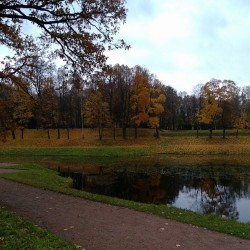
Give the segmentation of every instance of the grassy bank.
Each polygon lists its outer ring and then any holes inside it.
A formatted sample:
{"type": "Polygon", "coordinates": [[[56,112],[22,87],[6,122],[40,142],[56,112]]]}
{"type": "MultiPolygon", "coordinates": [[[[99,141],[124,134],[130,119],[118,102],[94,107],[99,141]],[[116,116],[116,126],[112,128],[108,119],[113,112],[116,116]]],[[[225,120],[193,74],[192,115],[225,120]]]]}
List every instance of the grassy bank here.
{"type": "Polygon", "coordinates": [[[241,223],[227,219],[222,219],[213,215],[204,215],[185,210],[175,208],[164,205],[158,205],[146,204],[114,198],[106,196],[98,195],[80,191],[70,188],[71,180],[69,179],[58,176],[57,172],[35,165],[25,165],[15,166],[15,168],[28,170],[22,172],[7,174],[1,174],[2,177],[15,181],[31,185],[37,187],[62,193],[91,200],[134,209],[138,211],[150,213],[166,218],[172,219],[202,227],[212,230],[228,234],[247,239],[250,239],[250,223],[246,224],[241,223]]]}
{"type": "Polygon", "coordinates": [[[41,250],[42,249],[46,250],[53,249],[63,249],[67,250],[80,249],[75,245],[69,242],[63,241],[58,237],[56,235],[52,234],[45,230],[33,224],[29,221],[23,219],[10,212],[6,211],[2,208],[0,208],[0,247],[2,250],[25,249],[41,250]]]}

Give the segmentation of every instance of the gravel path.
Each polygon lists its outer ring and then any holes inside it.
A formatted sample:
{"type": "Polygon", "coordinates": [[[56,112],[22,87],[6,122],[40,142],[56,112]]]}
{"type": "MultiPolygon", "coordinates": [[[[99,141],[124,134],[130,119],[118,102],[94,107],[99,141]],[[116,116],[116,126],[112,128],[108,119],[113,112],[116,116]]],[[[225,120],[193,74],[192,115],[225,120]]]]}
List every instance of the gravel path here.
{"type": "Polygon", "coordinates": [[[103,249],[118,250],[149,249],[153,250],[160,249],[188,249],[193,250],[197,249],[201,250],[212,249],[243,249],[250,249],[250,241],[240,239],[193,226],[158,217],[150,214],[142,213],[128,209],[86,200],[39,189],[9,181],[0,178],[0,205],[5,206],[10,210],[15,212],[19,215],[32,221],[36,224],[58,235],[63,239],[71,241],[87,250],[94,249],[102,250],[103,249]]]}

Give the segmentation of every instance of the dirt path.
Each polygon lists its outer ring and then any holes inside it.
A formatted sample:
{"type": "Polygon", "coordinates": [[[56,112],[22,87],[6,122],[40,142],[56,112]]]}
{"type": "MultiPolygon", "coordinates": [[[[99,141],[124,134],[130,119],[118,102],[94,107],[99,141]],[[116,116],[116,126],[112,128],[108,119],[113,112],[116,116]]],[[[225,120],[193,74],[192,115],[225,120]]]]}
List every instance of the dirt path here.
{"type": "Polygon", "coordinates": [[[10,210],[25,218],[28,218],[38,225],[58,235],[63,239],[71,241],[87,250],[94,249],[102,250],[103,249],[118,250],[148,249],[152,250],[161,249],[188,249],[192,250],[199,249],[238,249],[250,249],[250,241],[243,240],[219,233],[209,231],[205,229],[169,220],[152,215],[138,212],[128,209],[86,200],[39,189],[9,181],[0,178],[0,205],[6,206],[10,210]]]}

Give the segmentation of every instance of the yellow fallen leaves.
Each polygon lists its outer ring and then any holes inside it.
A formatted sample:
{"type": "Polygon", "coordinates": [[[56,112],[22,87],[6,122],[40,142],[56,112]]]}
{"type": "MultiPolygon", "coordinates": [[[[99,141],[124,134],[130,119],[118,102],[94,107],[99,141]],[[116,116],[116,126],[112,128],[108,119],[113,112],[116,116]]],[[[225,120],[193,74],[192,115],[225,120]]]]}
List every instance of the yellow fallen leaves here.
{"type": "Polygon", "coordinates": [[[62,230],[67,231],[70,229],[74,229],[74,226],[69,226],[69,228],[65,228],[62,230]]]}

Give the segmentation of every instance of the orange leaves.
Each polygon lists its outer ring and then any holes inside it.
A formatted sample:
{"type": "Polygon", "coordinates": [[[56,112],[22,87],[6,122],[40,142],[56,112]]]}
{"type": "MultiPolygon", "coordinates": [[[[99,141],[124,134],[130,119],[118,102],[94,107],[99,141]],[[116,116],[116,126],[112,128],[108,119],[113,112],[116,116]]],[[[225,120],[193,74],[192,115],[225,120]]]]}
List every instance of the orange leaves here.
{"type": "Polygon", "coordinates": [[[164,103],[166,99],[165,95],[162,94],[161,91],[160,85],[156,85],[151,88],[151,95],[149,111],[149,124],[151,128],[158,128],[160,119],[159,118],[161,113],[165,112],[164,111],[163,103],[164,103]]]}
{"type": "Polygon", "coordinates": [[[149,81],[148,77],[146,73],[140,72],[139,68],[138,67],[134,77],[133,87],[132,108],[134,115],[132,119],[137,126],[139,126],[143,123],[147,122],[148,120],[148,112],[147,112],[150,100],[149,95],[150,94],[149,89],[149,81]]]}
{"type": "Polygon", "coordinates": [[[202,95],[203,101],[201,110],[199,111],[197,115],[199,122],[206,124],[213,124],[214,120],[223,113],[223,102],[227,101],[231,99],[235,96],[237,88],[235,83],[233,81],[227,80],[222,81],[220,80],[212,79],[212,80],[208,82],[203,86],[202,91],[202,95]]]}
{"type": "Polygon", "coordinates": [[[134,77],[134,94],[132,98],[133,101],[132,108],[134,112],[132,119],[137,126],[139,126],[144,123],[148,123],[151,128],[159,128],[159,118],[160,114],[164,112],[163,104],[166,98],[161,92],[161,88],[160,84],[153,84],[153,86],[150,86],[150,77],[147,71],[143,71],[143,69],[138,66],[134,77]]]}

